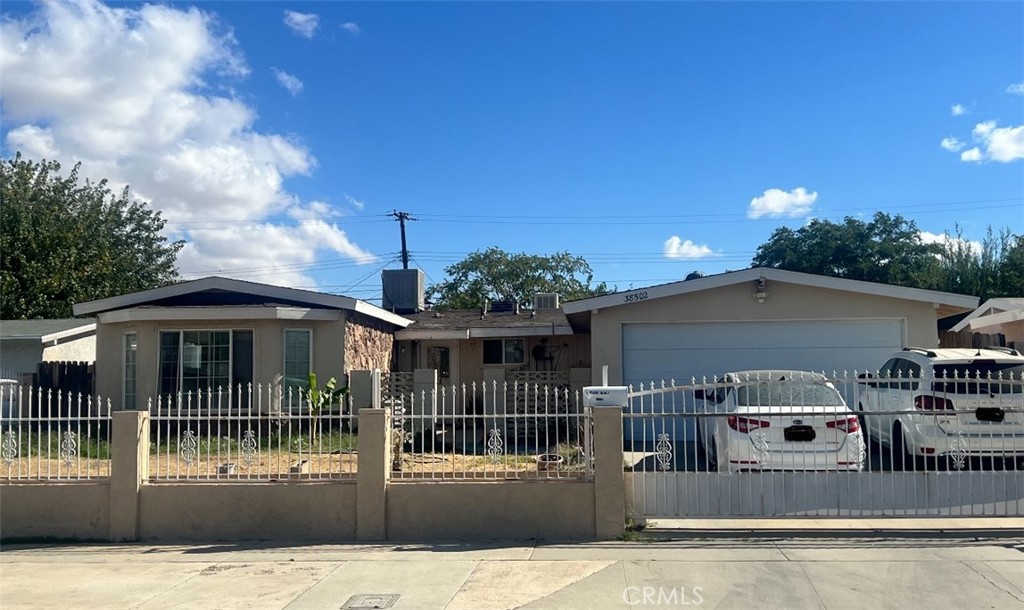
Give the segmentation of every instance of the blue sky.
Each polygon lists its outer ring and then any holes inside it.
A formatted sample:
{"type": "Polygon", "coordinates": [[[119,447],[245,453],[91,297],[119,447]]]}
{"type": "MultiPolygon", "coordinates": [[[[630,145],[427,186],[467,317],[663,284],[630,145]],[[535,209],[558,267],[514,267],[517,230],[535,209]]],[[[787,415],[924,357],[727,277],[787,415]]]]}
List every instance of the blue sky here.
{"type": "Polygon", "coordinates": [[[377,299],[380,269],[398,266],[399,226],[385,215],[396,208],[414,215],[407,234],[413,262],[439,282],[445,266],[488,246],[540,254],[566,250],[589,259],[596,279],[624,289],[680,279],[692,270],[714,273],[747,267],[756,249],[779,226],[799,227],[812,218],[870,217],[877,210],[909,216],[932,239],[959,224],[968,240],[979,240],[988,226],[1024,233],[1024,3],[444,3],[234,2],[105,4],[79,0],[50,3],[5,2],[0,54],[3,153],[83,162],[84,174],[125,185],[163,211],[170,235],[189,242],[178,261],[186,278],[210,273],[377,299]]]}

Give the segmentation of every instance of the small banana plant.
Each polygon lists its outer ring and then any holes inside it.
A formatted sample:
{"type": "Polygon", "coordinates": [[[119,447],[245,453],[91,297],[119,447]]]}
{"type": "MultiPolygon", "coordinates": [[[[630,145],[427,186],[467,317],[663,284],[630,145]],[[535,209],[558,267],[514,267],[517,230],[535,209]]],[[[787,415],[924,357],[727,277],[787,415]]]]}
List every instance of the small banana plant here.
{"type": "Polygon", "coordinates": [[[310,419],[310,438],[311,444],[315,441],[318,421],[324,410],[330,411],[336,405],[340,405],[342,397],[349,392],[348,387],[336,388],[337,381],[335,377],[331,377],[321,388],[318,383],[316,374],[311,372],[308,377],[308,388],[304,391],[310,419]]]}

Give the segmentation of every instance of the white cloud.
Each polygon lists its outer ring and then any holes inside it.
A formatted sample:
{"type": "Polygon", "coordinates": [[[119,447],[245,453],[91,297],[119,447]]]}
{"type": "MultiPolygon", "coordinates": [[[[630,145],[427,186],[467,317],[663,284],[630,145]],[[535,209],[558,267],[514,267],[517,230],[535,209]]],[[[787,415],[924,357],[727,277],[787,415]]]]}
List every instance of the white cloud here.
{"type": "Polygon", "coordinates": [[[672,236],[663,243],[663,252],[665,257],[679,259],[692,260],[704,258],[713,255],[712,249],[705,245],[700,245],[696,244],[690,240],[683,240],[677,236],[672,236]]]}
{"type": "Polygon", "coordinates": [[[361,33],[361,29],[356,23],[352,22],[346,22],[339,27],[355,37],[361,33]]]}
{"type": "Polygon", "coordinates": [[[285,9],[283,23],[295,34],[307,38],[313,38],[319,26],[319,15],[311,13],[302,13],[285,9]]]}
{"type": "Polygon", "coordinates": [[[919,234],[922,243],[929,244],[937,243],[945,245],[950,243],[966,245],[974,254],[980,254],[982,250],[982,245],[980,241],[973,241],[956,238],[948,234],[937,234],[926,231],[920,231],[919,234]]]}
{"type": "Polygon", "coordinates": [[[1024,95],[1024,82],[1012,84],[1006,88],[1006,92],[1015,95],[1024,95]]]}
{"type": "Polygon", "coordinates": [[[944,149],[951,152],[956,152],[962,149],[966,145],[955,137],[949,136],[950,137],[943,138],[940,143],[940,146],[944,149]]]}
{"type": "Polygon", "coordinates": [[[1024,159],[1024,125],[1004,127],[999,127],[996,121],[988,121],[976,124],[972,132],[972,139],[978,145],[973,148],[962,153],[961,160],[967,162],[993,161],[1007,163],[1015,160],[1024,159]]]}
{"type": "Polygon", "coordinates": [[[975,147],[961,153],[960,157],[961,161],[968,162],[978,162],[982,160],[982,155],[980,149],[975,147]]]}
{"type": "Polygon", "coordinates": [[[346,193],[344,196],[346,200],[354,209],[359,210],[363,210],[365,207],[365,202],[357,199],[346,193]]]}
{"type": "Polygon", "coordinates": [[[301,220],[319,219],[342,216],[342,213],[326,202],[318,200],[314,200],[305,205],[298,205],[294,206],[288,210],[288,215],[293,218],[301,220]]]}
{"type": "Polygon", "coordinates": [[[56,144],[52,132],[48,129],[42,128],[35,125],[26,124],[11,130],[7,135],[6,140],[8,147],[14,150],[21,151],[26,158],[37,159],[45,159],[54,160],[60,158],[60,151],[56,144]]]}
{"type": "Polygon", "coordinates": [[[961,116],[967,113],[967,109],[961,104],[957,103],[952,105],[950,110],[951,116],[961,116]]]}
{"type": "Polygon", "coordinates": [[[752,199],[748,209],[747,216],[752,219],[764,217],[778,218],[783,217],[797,217],[809,213],[818,196],[817,192],[808,193],[804,187],[799,187],[791,191],[783,191],[779,189],[768,189],[764,191],[763,195],[752,199]]]}
{"type": "Polygon", "coordinates": [[[297,77],[275,67],[270,68],[279,84],[287,90],[292,96],[296,96],[302,92],[304,86],[302,81],[297,77]]]}
{"type": "Polygon", "coordinates": [[[316,251],[329,251],[364,264],[376,262],[376,257],[354,244],[338,226],[316,219],[307,219],[294,226],[284,226],[265,223],[220,228],[216,231],[198,232],[179,253],[178,262],[186,278],[217,274],[249,279],[253,281],[291,286],[310,286],[316,283],[303,274],[303,268],[316,263],[316,251]]]}
{"type": "MultiPolygon", "coordinates": [[[[115,191],[130,183],[134,194],[163,212],[170,236],[190,241],[178,261],[183,275],[213,268],[228,274],[234,268],[271,267],[312,262],[318,250],[363,258],[367,254],[334,225],[277,226],[267,219],[308,207],[284,187],[287,177],[310,174],[317,160],[302,143],[284,135],[255,131],[256,109],[226,91],[249,72],[234,40],[212,16],[196,8],[180,9],[164,5],[134,5],[114,9],[94,0],[63,0],[43,3],[29,15],[0,20],[0,71],[3,75],[2,107],[6,149],[34,159],[54,158],[68,168],[78,161],[83,162],[83,177],[108,178],[115,191]],[[254,223],[261,231],[223,227],[246,221],[254,223]],[[238,249],[216,245],[221,238],[238,249]],[[218,230],[200,229],[210,220],[218,230]]],[[[293,269],[252,279],[276,283],[291,283],[302,273],[293,269]]],[[[306,277],[301,285],[314,284],[306,277]]]]}

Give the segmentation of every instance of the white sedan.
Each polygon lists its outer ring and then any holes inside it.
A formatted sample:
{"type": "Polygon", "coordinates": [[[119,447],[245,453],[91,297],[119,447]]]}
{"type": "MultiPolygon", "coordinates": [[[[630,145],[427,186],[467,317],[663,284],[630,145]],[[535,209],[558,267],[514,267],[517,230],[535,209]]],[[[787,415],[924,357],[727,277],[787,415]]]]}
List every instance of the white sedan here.
{"type": "Polygon", "coordinates": [[[708,469],[723,472],[750,470],[824,470],[861,471],[864,465],[865,447],[858,418],[847,406],[841,395],[827,378],[818,373],[784,370],[759,370],[727,373],[714,384],[695,392],[697,399],[704,403],[697,416],[700,441],[707,457],[708,469]]]}

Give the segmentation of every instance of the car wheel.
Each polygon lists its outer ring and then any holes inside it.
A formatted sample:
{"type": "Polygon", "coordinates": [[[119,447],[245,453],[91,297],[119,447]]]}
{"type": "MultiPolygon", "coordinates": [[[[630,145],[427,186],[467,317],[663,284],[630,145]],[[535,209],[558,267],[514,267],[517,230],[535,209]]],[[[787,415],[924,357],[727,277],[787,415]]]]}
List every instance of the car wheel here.
{"type": "Polygon", "coordinates": [[[706,458],[707,458],[707,468],[708,472],[716,472],[719,470],[718,465],[718,459],[717,444],[713,437],[712,437],[709,442],[706,458]]]}
{"type": "Polygon", "coordinates": [[[892,430],[890,449],[891,447],[892,471],[911,471],[915,470],[915,458],[907,450],[901,426],[897,423],[892,430]]]}
{"type": "Polygon", "coordinates": [[[870,435],[869,431],[867,429],[867,416],[864,415],[864,404],[857,404],[857,420],[860,425],[860,433],[864,438],[864,446],[869,448],[874,441],[874,437],[870,435]]]}

